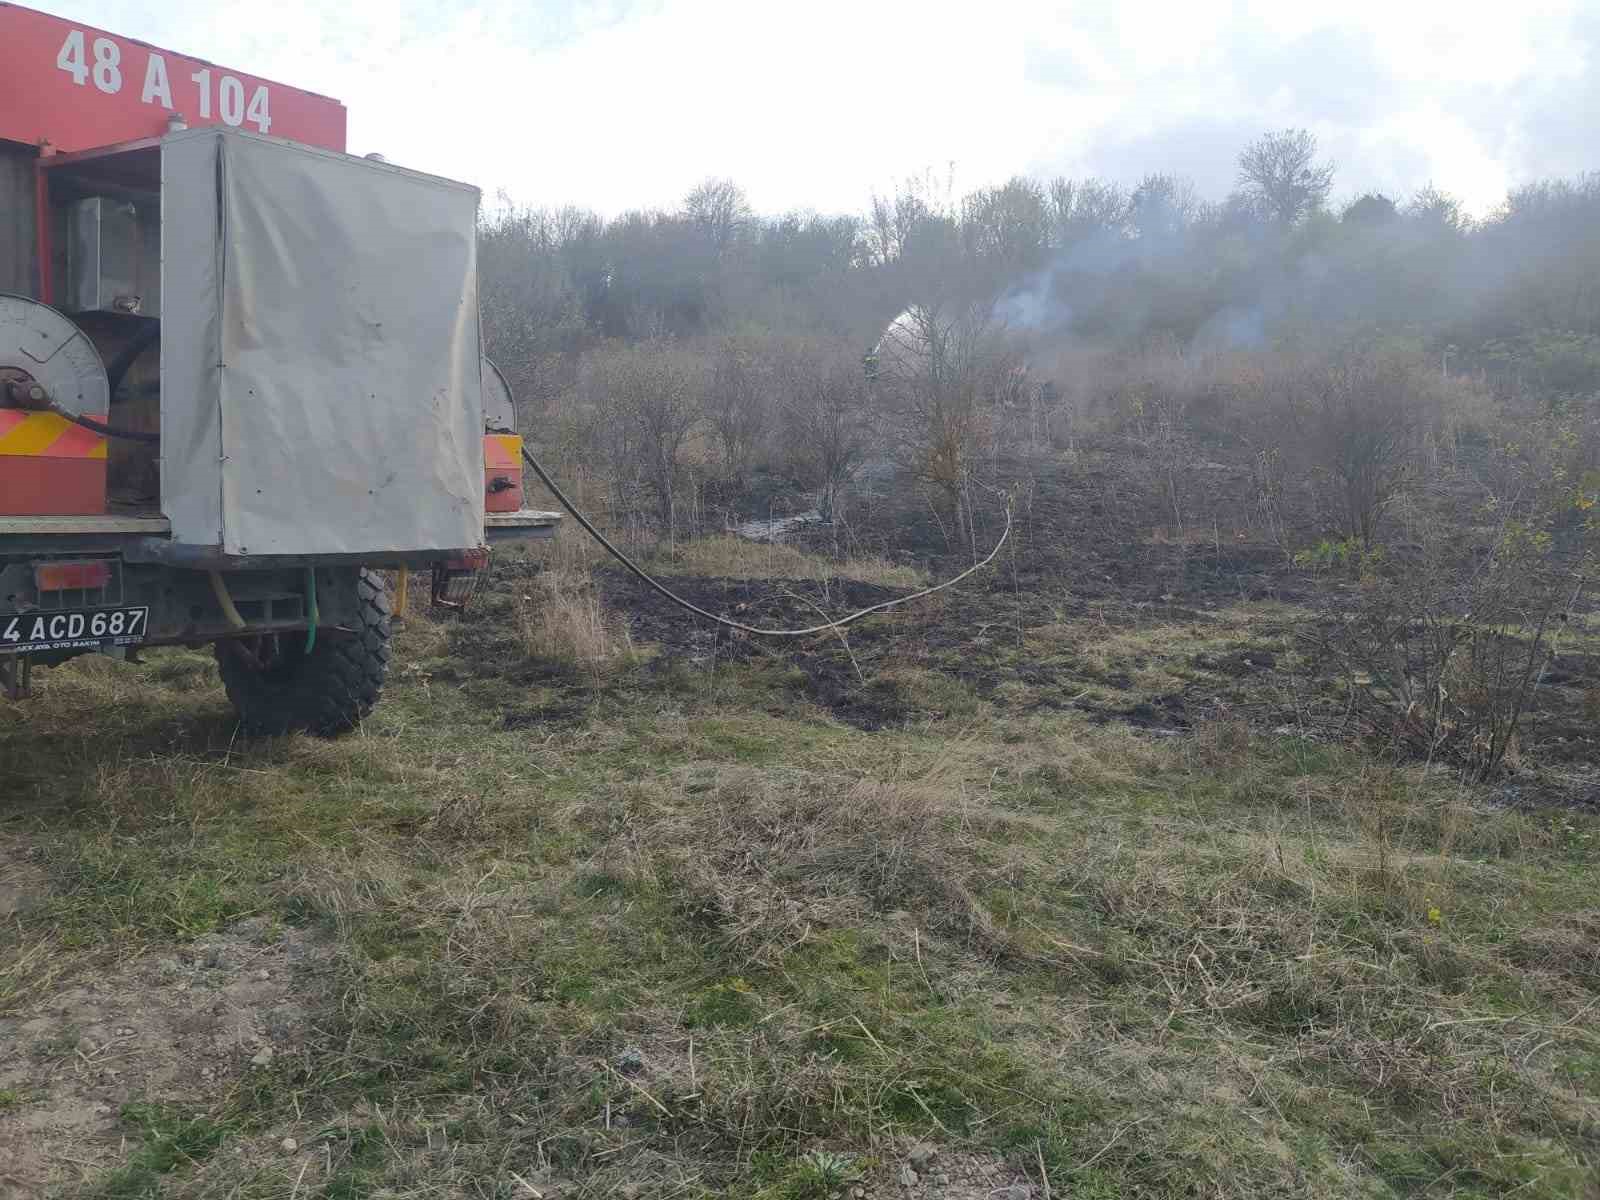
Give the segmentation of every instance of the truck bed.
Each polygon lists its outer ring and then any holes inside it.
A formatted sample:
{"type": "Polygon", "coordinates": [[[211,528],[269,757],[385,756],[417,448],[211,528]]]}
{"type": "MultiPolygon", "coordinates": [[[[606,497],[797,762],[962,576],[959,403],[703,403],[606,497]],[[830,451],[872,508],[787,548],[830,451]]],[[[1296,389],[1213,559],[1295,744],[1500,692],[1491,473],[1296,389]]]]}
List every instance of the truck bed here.
{"type": "Polygon", "coordinates": [[[489,512],[485,516],[486,537],[489,543],[552,538],[564,514],[558,512],[523,509],[512,512],[489,512]]]}
{"type": "Polygon", "coordinates": [[[0,537],[87,534],[106,534],[148,536],[165,536],[170,533],[170,523],[159,514],[137,513],[113,513],[104,515],[44,516],[0,515],[0,537]]]}
{"type": "MultiPolygon", "coordinates": [[[[26,516],[0,515],[0,536],[38,536],[84,534],[107,534],[164,537],[170,533],[170,524],[165,517],[147,512],[129,512],[98,515],[64,516],[26,516]]],[[[562,513],[523,509],[517,512],[489,513],[486,517],[486,530],[495,541],[517,530],[554,530],[562,518],[562,513]]]]}

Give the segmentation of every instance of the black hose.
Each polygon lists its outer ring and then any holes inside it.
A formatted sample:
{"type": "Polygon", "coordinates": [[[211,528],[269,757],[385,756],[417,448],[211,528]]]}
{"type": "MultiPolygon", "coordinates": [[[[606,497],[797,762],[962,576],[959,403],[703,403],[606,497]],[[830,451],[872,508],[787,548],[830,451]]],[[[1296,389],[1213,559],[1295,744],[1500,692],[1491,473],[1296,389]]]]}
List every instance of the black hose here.
{"type": "Polygon", "coordinates": [[[722,626],[758,636],[785,638],[801,637],[839,629],[869,615],[940,592],[988,566],[1006,543],[1012,530],[1013,507],[1008,498],[1005,513],[1005,527],[994,547],[984,559],[944,582],[854,612],[838,619],[803,628],[789,629],[759,628],[718,615],[696,605],[672,591],[649,574],[609,540],[574,504],[540,463],[524,446],[521,453],[524,460],[567,512],[609,553],[638,579],[674,605],[722,626]]]}
{"type": "MultiPolygon", "coordinates": [[[[160,338],[160,321],[152,320],[138,331],[106,367],[108,387],[108,406],[115,403],[118,390],[129,369],[147,349],[160,338]]],[[[71,413],[59,407],[52,406],[52,411],[79,426],[106,437],[148,444],[159,444],[161,439],[158,433],[131,430],[108,425],[93,418],[71,413]]]]}
{"type": "Polygon", "coordinates": [[[103,436],[151,444],[160,443],[160,434],[130,430],[113,427],[89,417],[71,413],[54,406],[51,410],[71,422],[103,436]]]}
{"type": "Polygon", "coordinates": [[[116,396],[124,377],[133,364],[160,336],[160,322],[153,319],[137,332],[133,337],[106,367],[109,402],[115,403],[116,396]]]}

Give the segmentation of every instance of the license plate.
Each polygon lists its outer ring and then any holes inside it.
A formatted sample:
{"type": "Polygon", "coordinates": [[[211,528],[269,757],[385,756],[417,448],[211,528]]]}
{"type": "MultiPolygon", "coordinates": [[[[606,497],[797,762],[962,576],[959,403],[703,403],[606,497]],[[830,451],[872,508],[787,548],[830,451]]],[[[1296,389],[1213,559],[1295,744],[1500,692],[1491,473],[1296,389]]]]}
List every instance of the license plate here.
{"type": "Polygon", "coordinates": [[[148,606],[98,609],[69,610],[20,614],[0,614],[0,653],[27,653],[82,649],[93,650],[109,647],[134,645],[144,641],[147,632],[148,606]]]}

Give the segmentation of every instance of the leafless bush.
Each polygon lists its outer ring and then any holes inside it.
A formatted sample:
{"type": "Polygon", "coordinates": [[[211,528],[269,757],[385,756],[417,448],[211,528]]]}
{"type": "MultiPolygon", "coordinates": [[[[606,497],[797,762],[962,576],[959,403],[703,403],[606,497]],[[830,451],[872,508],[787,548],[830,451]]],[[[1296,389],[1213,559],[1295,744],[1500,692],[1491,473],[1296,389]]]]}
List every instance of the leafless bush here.
{"type": "Polygon", "coordinates": [[[802,484],[816,493],[819,513],[826,522],[834,519],[840,498],[871,448],[872,419],[867,383],[858,357],[843,348],[819,342],[795,342],[788,346],[777,365],[786,463],[802,484]]]}
{"type": "Polygon", "coordinates": [[[1004,351],[991,309],[985,305],[953,306],[916,306],[903,315],[878,346],[877,383],[890,408],[898,417],[900,434],[919,478],[934,489],[958,528],[970,537],[964,501],[973,465],[991,432],[993,402],[1001,395],[1015,366],[1004,351]]]}
{"type": "Polygon", "coordinates": [[[1406,354],[1363,347],[1350,347],[1301,364],[1283,377],[1290,409],[1299,420],[1299,432],[1311,461],[1332,481],[1345,534],[1365,546],[1374,545],[1381,517],[1409,475],[1426,386],[1421,362],[1406,354]]]}
{"type": "Polygon", "coordinates": [[[1194,460],[1194,449],[1188,426],[1184,393],[1177,389],[1167,389],[1143,399],[1136,434],[1146,450],[1148,464],[1162,493],[1165,507],[1171,513],[1178,540],[1183,541],[1185,532],[1183,494],[1186,478],[1194,460]]]}
{"type": "Polygon", "coordinates": [[[1278,446],[1269,442],[1253,448],[1250,466],[1255,509],[1253,516],[1262,524],[1271,540],[1288,555],[1289,545],[1286,509],[1286,471],[1284,454],[1278,446]]]}
{"type": "Polygon", "coordinates": [[[773,413],[773,349],[770,340],[729,335],[713,347],[705,400],[705,411],[719,444],[723,467],[730,479],[742,483],[770,431],[773,413]]]}
{"type": "Polygon", "coordinates": [[[1409,563],[1367,589],[1361,608],[1319,639],[1323,651],[1336,666],[1344,689],[1346,713],[1359,730],[1404,757],[1454,764],[1475,781],[1490,778],[1515,759],[1518,731],[1552,655],[1552,642],[1583,584],[1548,560],[1548,539],[1512,523],[1502,530],[1488,559],[1477,567],[1426,561],[1409,563]]]}
{"type": "MultiPolygon", "coordinates": [[[[686,476],[685,448],[691,433],[701,421],[706,374],[703,361],[692,353],[659,341],[612,349],[590,356],[587,382],[615,486],[625,488],[630,480],[638,480],[652,497],[657,518],[669,532],[676,528],[680,495],[686,476]]],[[[620,497],[624,509],[628,498],[620,497]]]]}
{"type": "Polygon", "coordinates": [[[1096,418],[1102,416],[1095,408],[1102,397],[1098,382],[1110,356],[1105,350],[1076,347],[1057,347],[1048,351],[1035,350],[1032,356],[1044,377],[1054,385],[1044,416],[1044,431],[1049,447],[1059,450],[1075,450],[1079,436],[1094,428],[1096,418]]]}
{"type": "Polygon", "coordinates": [[[1071,411],[1064,411],[1061,388],[1048,370],[1040,369],[1030,362],[1025,343],[1002,336],[996,340],[997,357],[1004,368],[994,373],[992,393],[988,398],[988,433],[986,450],[994,457],[1004,453],[1039,454],[1052,445],[1053,426],[1070,425],[1071,411]]]}
{"type": "Polygon", "coordinates": [[[1172,537],[1181,542],[1186,531],[1185,497],[1189,484],[1189,474],[1196,457],[1194,422],[1196,400],[1208,388],[1207,359],[1186,354],[1172,344],[1158,344],[1106,364],[1098,379],[1102,405],[1106,408],[1117,431],[1137,445],[1151,487],[1160,494],[1160,507],[1171,519],[1172,537]]]}

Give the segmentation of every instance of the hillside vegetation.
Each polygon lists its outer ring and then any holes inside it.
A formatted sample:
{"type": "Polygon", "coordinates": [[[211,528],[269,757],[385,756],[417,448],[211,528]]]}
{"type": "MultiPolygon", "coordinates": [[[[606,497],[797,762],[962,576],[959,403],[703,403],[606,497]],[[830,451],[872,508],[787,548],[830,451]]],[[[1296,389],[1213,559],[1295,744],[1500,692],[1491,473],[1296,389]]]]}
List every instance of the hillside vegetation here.
{"type": "Polygon", "coordinates": [[[1012,182],[956,201],[927,179],[874,202],[867,218],[754,217],[731,184],[710,182],[670,214],[497,213],[483,226],[484,305],[492,352],[518,387],[529,442],[619,542],[692,602],[757,625],[809,625],[953,576],[1014,530],[990,570],[930,599],[798,642],[749,638],[689,617],[616,568],[573,526],[552,543],[502,553],[465,615],[408,614],[385,700],[357,734],[335,741],[241,736],[206,653],[176,650],[39,671],[39,698],[0,712],[0,1194],[349,1200],[365,1197],[942,1197],[1584,1197],[1600,1176],[1599,631],[1591,586],[1600,482],[1594,180],[1529,187],[1475,223],[1437,192],[1337,205],[1314,146],[1289,130],[1246,150],[1238,196],[1210,206],[1173,180],[1012,182]]]}

